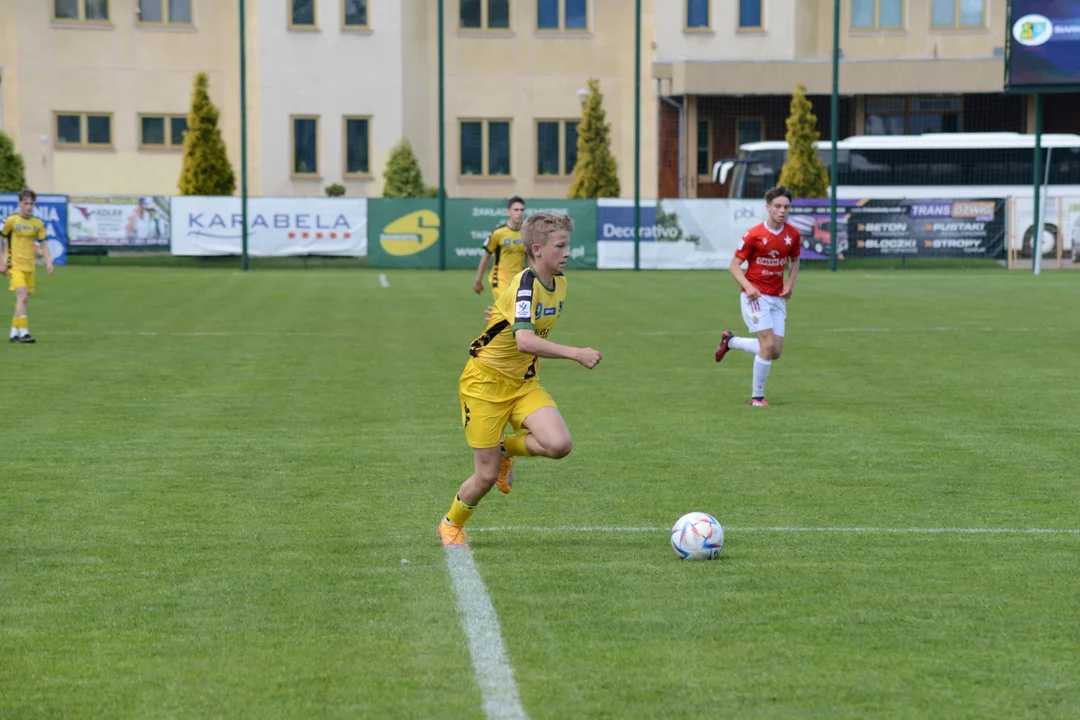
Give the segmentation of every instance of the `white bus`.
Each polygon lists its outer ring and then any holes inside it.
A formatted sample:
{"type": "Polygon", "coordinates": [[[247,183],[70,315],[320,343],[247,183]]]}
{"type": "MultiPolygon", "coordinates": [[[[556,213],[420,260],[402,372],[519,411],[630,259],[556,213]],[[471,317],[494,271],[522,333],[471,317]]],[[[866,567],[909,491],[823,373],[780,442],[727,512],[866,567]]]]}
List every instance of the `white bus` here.
{"type": "MultiPolygon", "coordinates": [[[[1033,194],[1034,135],[1014,133],[939,133],[914,136],[853,136],[838,142],[837,197],[843,199],[880,198],[1031,198],[1033,194]]],[[[723,183],[730,180],[729,198],[761,198],[768,189],[777,183],[788,150],[786,141],[767,141],[741,145],[738,158],[717,162],[713,168],[713,181],[723,183]]],[[[1045,198],[1080,197],[1080,134],[1046,134],[1042,136],[1044,177],[1048,180],[1045,198]]],[[[1048,254],[1056,248],[1057,219],[1048,214],[1044,216],[1043,252],[1048,254]]],[[[1074,228],[1063,237],[1067,246],[1080,246],[1080,228],[1074,228]]],[[[831,141],[818,142],[818,151],[827,167],[830,162],[831,141]]],[[[1023,234],[1022,254],[1030,254],[1032,229],[1029,225],[1023,234]]]]}

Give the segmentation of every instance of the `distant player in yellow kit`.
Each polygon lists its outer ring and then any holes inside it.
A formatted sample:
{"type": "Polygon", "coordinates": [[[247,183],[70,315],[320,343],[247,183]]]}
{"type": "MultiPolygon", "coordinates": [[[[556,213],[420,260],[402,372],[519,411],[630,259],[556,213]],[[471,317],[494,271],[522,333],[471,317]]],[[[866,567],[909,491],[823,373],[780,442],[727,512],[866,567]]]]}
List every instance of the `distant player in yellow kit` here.
{"type": "Polygon", "coordinates": [[[572,450],[571,433],[550,395],[540,386],[536,367],[540,357],[571,359],[592,370],[600,361],[601,353],[593,349],[559,345],[547,339],[563,310],[568,286],[562,272],[570,255],[569,244],[574,222],[568,216],[538,212],[523,223],[521,234],[531,266],[517,274],[495,304],[486,330],[471,344],[469,359],[459,381],[462,421],[467,441],[474,451],[474,473],[460,487],[446,516],[439,522],[438,533],[445,547],[468,546],[464,526],[480,501],[495,485],[506,494],[513,488],[513,457],[539,455],[559,460],[572,450]],[[508,421],[514,434],[502,435],[508,421]]]}
{"type": "Polygon", "coordinates": [[[32,343],[37,341],[29,334],[27,311],[28,302],[35,289],[35,268],[38,243],[46,262],[47,271],[50,276],[55,271],[46,243],[46,231],[44,223],[33,215],[37,195],[31,190],[25,189],[18,194],[19,212],[8,217],[0,230],[0,275],[5,274],[9,276],[9,289],[15,293],[16,298],[14,314],[9,342],[32,343]]]}
{"type": "Polygon", "coordinates": [[[483,275],[489,261],[493,261],[489,279],[494,301],[497,301],[513,279],[526,266],[526,252],[522,240],[521,229],[525,211],[524,199],[514,196],[508,203],[508,219],[493,230],[484,244],[485,252],[481,258],[474,283],[474,290],[479,296],[483,291],[483,275]]]}

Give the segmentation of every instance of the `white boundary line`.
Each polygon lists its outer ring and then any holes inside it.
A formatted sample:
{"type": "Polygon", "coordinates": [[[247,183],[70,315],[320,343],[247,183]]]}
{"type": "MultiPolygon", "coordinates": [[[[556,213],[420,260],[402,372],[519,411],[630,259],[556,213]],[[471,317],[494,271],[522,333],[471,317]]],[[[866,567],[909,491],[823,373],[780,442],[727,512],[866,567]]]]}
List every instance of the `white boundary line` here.
{"type": "Polygon", "coordinates": [[[445,548],[446,563],[457,596],[460,621],[467,637],[476,681],[481,691],[485,715],[492,720],[527,720],[527,716],[521,703],[502,638],[497,616],[474,561],[471,549],[463,547],[445,548]]]}
{"type": "MultiPolygon", "coordinates": [[[[874,527],[786,527],[725,527],[725,532],[768,533],[856,533],[879,534],[987,534],[1080,535],[1080,529],[1018,528],[896,528],[874,527]]],[[[659,527],[582,526],[546,527],[524,526],[497,526],[495,527],[470,527],[471,532],[526,532],[549,533],[668,533],[671,529],[659,527]]]]}
{"type": "MultiPolygon", "coordinates": [[[[72,336],[90,336],[205,337],[361,337],[362,333],[334,332],[247,331],[235,332],[194,331],[190,332],[172,331],[129,331],[121,330],[94,332],[79,330],[60,330],[56,331],[41,331],[36,334],[43,335],[72,336]]],[[[850,333],[882,334],[893,333],[925,334],[950,332],[963,333],[1052,333],[1074,332],[1075,328],[1053,327],[1023,328],[998,328],[988,327],[954,328],[945,327],[927,328],[841,327],[837,328],[810,328],[807,332],[816,334],[829,333],[845,334],[850,333]]],[[[700,336],[719,337],[721,331],[705,330],[662,331],[612,331],[610,335],[649,337],[678,336],[700,336]]],[[[566,335],[577,335],[578,331],[568,331],[566,335]]],[[[390,287],[388,281],[382,287],[390,287]]]]}
{"type": "Polygon", "coordinates": [[[208,331],[199,332],[117,331],[89,332],[88,331],[45,331],[36,333],[42,335],[71,336],[132,336],[155,337],[307,337],[323,337],[342,338],[361,337],[360,333],[309,332],[265,331],[220,332],[208,331]]]}

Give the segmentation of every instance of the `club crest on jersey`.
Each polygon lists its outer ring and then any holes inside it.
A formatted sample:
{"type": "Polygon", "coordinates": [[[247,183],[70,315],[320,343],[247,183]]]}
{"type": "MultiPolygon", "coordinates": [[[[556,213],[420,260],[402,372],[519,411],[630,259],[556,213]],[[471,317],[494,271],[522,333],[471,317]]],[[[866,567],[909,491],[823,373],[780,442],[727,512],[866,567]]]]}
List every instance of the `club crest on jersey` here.
{"type": "Polygon", "coordinates": [[[540,318],[544,311],[544,307],[542,302],[538,302],[535,307],[535,317],[540,318]]]}

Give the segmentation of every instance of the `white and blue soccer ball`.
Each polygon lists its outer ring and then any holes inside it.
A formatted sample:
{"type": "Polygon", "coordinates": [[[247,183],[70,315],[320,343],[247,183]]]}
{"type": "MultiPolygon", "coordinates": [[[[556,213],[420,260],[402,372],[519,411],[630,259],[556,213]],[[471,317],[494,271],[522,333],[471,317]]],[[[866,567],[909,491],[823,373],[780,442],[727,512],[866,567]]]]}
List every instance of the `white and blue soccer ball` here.
{"type": "Polygon", "coordinates": [[[703,512],[692,512],[678,518],[671,531],[671,544],[677,556],[682,559],[692,561],[716,559],[720,553],[724,542],[724,531],[719,522],[712,516],[703,512]]]}

